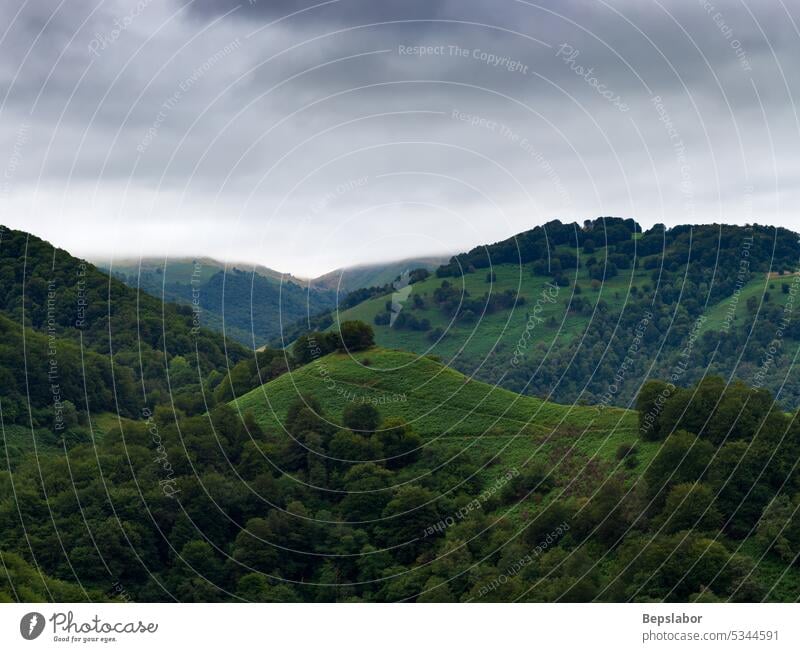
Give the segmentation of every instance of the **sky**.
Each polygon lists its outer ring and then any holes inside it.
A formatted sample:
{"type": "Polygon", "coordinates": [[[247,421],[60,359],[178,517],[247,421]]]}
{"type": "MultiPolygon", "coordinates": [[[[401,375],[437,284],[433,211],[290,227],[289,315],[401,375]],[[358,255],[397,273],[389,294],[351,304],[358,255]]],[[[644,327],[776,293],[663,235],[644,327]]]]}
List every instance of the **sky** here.
{"type": "Polygon", "coordinates": [[[800,230],[800,120],[794,99],[800,97],[800,5],[782,0],[545,0],[335,0],[316,2],[249,0],[0,0],[0,224],[34,233],[77,255],[104,261],[141,256],[205,256],[256,263],[307,278],[353,264],[461,251],[503,239],[553,219],[569,222],[608,215],[634,218],[644,226],[720,222],[773,224],[800,230]]]}

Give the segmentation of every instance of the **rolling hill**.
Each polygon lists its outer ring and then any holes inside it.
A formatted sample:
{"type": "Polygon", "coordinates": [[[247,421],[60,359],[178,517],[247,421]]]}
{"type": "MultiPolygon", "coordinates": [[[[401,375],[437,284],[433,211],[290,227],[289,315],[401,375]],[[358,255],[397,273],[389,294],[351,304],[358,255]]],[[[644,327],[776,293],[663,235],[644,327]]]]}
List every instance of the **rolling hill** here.
{"type": "Polygon", "coordinates": [[[252,412],[256,419],[267,432],[279,432],[290,405],[299,395],[312,396],[321,402],[327,415],[340,425],[343,408],[349,404],[367,403],[378,407],[385,418],[403,418],[426,440],[455,437],[483,437],[503,438],[548,436],[560,430],[576,435],[599,432],[618,438],[636,431],[636,414],[630,411],[615,408],[605,409],[589,406],[564,406],[525,396],[469,378],[434,359],[402,351],[377,348],[358,354],[332,353],[282,376],[238,398],[234,403],[240,410],[252,412]]]}
{"type": "Polygon", "coordinates": [[[658,226],[643,233],[635,222],[603,217],[582,226],[556,222],[451,259],[432,276],[398,291],[389,289],[333,316],[333,324],[355,319],[373,324],[378,345],[439,355],[449,365],[475,377],[516,391],[565,403],[611,401],[614,405],[629,406],[646,377],[669,378],[680,365],[679,383],[690,384],[710,372],[753,383],[762,382],[788,407],[800,406],[800,373],[789,364],[800,341],[800,322],[792,312],[799,278],[793,273],[800,257],[797,235],[785,229],[715,225],[666,229],[658,226]],[[779,341],[770,373],[762,379],[760,372],[776,334],[779,341]]]}
{"type": "Polygon", "coordinates": [[[209,257],[200,256],[196,257],[162,257],[122,258],[112,262],[98,260],[94,261],[98,267],[127,282],[134,283],[138,277],[144,289],[161,292],[163,285],[169,286],[174,283],[186,285],[195,280],[203,283],[209,280],[214,274],[235,268],[248,271],[278,281],[292,281],[300,285],[306,281],[267,267],[243,262],[225,262],[209,257]]]}
{"type": "MultiPolygon", "coordinates": [[[[365,516],[388,504],[371,493],[385,486],[375,465],[394,469],[395,497],[408,485],[434,489],[409,499],[408,509],[424,511],[424,500],[435,500],[438,509],[401,530],[404,543],[396,550],[396,561],[431,564],[418,578],[392,579],[371,591],[339,590],[337,600],[360,595],[375,599],[452,600],[506,600],[520,595],[529,600],[662,599],[666,585],[670,600],[716,600],[723,594],[739,599],[793,600],[800,585],[800,572],[764,550],[769,541],[765,523],[794,523],[770,505],[771,496],[798,481],[788,469],[798,451],[798,420],[773,408],[768,394],[739,384],[726,389],[722,380],[712,378],[667,398],[665,414],[682,415],[667,434],[649,435],[642,428],[644,413],[602,406],[561,405],[517,394],[467,377],[429,357],[378,347],[351,353],[338,352],[323,356],[240,397],[231,404],[255,423],[262,439],[257,448],[277,467],[293,463],[297,478],[323,493],[348,489],[339,507],[347,515],[365,516]],[[364,436],[349,434],[349,448],[339,446],[349,409],[372,405],[381,415],[382,425],[364,436]],[[396,457],[369,445],[399,427],[417,432],[416,447],[402,454],[410,459],[395,468],[396,457]],[[534,559],[522,578],[507,578],[510,589],[496,584],[497,573],[527,554],[534,559]],[[464,570],[469,558],[476,560],[462,580],[452,580],[455,567],[464,570]],[[547,552],[546,538],[561,539],[558,550],[547,552]],[[719,405],[707,429],[707,405],[719,405]],[[760,468],[766,474],[754,485],[751,473],[760,468]],[[498,549],[476,544],[485,535],[498,549]],[[464,558],[446,561],[448,555],[463,550],[464,558]],[[425,551],[437,544],[440,557],[425,551]],[[482,565],[491,558],[499,571],[482,565]],[[321,435],[302,433],[308,427],[321,435]],[[348,451],[363,457],[342,457],[348,451]]],[[[382,522],[363,521],[360,525],[382,537],[382,522]]],[[[397,497],[383,513],[383,517],[407,505],[397,497]]]]}

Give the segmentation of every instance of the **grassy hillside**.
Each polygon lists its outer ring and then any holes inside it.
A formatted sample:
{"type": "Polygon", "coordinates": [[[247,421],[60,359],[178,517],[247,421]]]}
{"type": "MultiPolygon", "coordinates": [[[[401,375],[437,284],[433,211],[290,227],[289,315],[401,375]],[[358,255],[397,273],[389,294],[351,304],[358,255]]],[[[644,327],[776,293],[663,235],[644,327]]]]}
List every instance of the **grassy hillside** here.
{"type": "Polygon", "coordinates": [[[399,417],[405,419],[422,438],[424,446],[459,454],[465,450],[476,460],[496,457],[505,464],[522,464],[538,455],[544,458],[554,449],[567,446],[575,453],[610,461],[620,444],[635,442],[637,429],[635,412],[613,408],[603,409],[591,406],[564,406],[525,396],[469,378],[435,360],[401,351],[377,348],[352,356],[340,353],[331,354],[250,392],[235,402],[242,412],[251,412],[273,442],[285,438],[282,427],[289,407],[300,395],[312,396],[321,402],[326,418],[339,425],[346,404],[368,402],[376,406],[384,418],[399,417]]]}
{"type": "MultiPolygon", "coordinates": [[[[341,322],[355,319],[372,323],[379,344],[390,347],[404,347],[412,351],[436,353],[452,364],[486,355],[493,347],[498,351],[505,351],[510,343],[515,343],[524,332],[531,306],[553,284],[547,277],[531,275],[513,265],[493,266],[495,277],[491,283],[487,281],[485,273],[468,273],[456,281],[457,287],[477,296],[489,291],[499,293],[509,290],[519,293],[523,300],[516,308],[482,316],[471,323],[455,322],[427,301],[435,289],[441,285],[443,279],[431,277],[415,285],[403,308],[419,319],[429,319],[432,329],[441,328],[447,331],[445,337],[432,339],[429,332],[412,331],[373,324],[375,315],[386,311],[386,302],[391,299],[391,294],[375,297],[339,314],[341,322]],[[424,308],[414,308],[414,295],[419,295],[427,303],[424,308]]],[[[561,342],[570,342],[588,326],[599,301],[613,314],[618,314],[631,299],[629,290],[634,286],[640,288],[652,285],[651,271],[640,269],[607,280],[594,290],[586,269],[577,272],[576,283],[582,286],[582,300],[591,307],[589,314],[570,311],[568,306],[574,297],[574,286],[561,289],[553,304],[547,303],[543,314],[547,321],[537,326],[536,344],[548,348],[561,342]]],[[[732,307],[730,297],[711,304],[702,312],[706,319],[699,329],[700,333],[721,331],[730,312],[734,326],[746,323],[746,301],[752,297],[760,301],[767,291],[779,299],[781,284],[791,280],[789,276],[768,278],[760,275],[744,284],[738,297],[738,304],[732,307]]]]}
{"type": "Polygon", "coordinates": [[[377,406],[386,417],[403,417],[418,431],[429,437],[468,433],[477,434],[491,430],[495,434],[538,434],[562,427],[629,430],[635,427],[635,413],[615,408],[603,410],[593,406],[564,406],[525,396],[469,378],[434,359],[402,351],[376,348],[356,354],[333,353],[283,376],[239,398],[238,405],[244,411],[251,410],[264,426],[277,425],[277,417],[284,417],[289,404],[300,394],[313,396],[322,401],[328,414],[339,415],[348,402],[367,402],[377,406]]]}
{"type": "MultiPolygon", "coordinates": [[[[376,404],[383,418],[402,417],[421,435],[421,453],[412,464],[395,472],[397,500],[382,515],[407,504],[399,501],[406,485],[430,487],[435,493],[417,495],[439,504],[438,531],[423,518],[403,533],[404,541],[412,537],[417,563],[430,560],[433,566],[417,580],[391,582],[370,594],[400,600],[417,591],[431,594],[423,599],[452,599],[461,591],[461,600],[511,600],[522,594],[526,600],[663,599],[666,590],[670,600],[722,599],[751,600],[795,600],[800,574],[770,551],[768,526],[759,524],[760,515],[787,475],[779,459],[796,460],[796,436],[783,443],[758,438],[749,445],[731,440],[715,450],[713,434],[699,427],[700,439],[686,432],[663,439],[641,435],[638,413],[615,408],[554,404],[472,380],[433,359],[395,350],[373,348],[353,355],[332,353],[246,394],[233,404],[243,412],[251,414],[264,431],[263,451],[280,466],[292,457],[280,453],[291,439],[282,426],[291,422],[290,407],[301,394],[319,402],[319,413],[334,426],[341,426],[347,404],[376,404]],[[470,569],[462,580],[445,580],[467,564],[431,554],[427,546],[439,546],[439,553],[472,550],[473,541],[494,541],[498,569],[524,556],[561,525],[567,525],[566,547],[544,554],[508,592],[491,586],[497,570],[470,569]],[[762,482],[750,497],[752,470],[769,468],[775,483],[762,482]],[[674,555],[676,568],[663,568],[674,555]],[[505,533],[500,537],[487,534],[497,528],[505,533]],[[519,485],[508,479],[519,473],[519,485]],[[719,569],[732,568],[730,578],[719,569]],[[687,504],[678,500],[691,493],[687,504]],[[675,581],[686,572],[688,580],[675,581]]],[[[714,381],[671,397],[676,404],[696,394],[698,406],[669,413],[689,415],[674,428],[697,430],[698,412],[711,400],[727,406],[712,418],[723,432],[731,432],[740,415],[734,407],[748,405],[752,412],[741,435],[750,439],[759,422],[770,420],[769,433],[797,428],[790,416],[770,409],[769,397],[747,400],[744,385],[715,396],[722,384],[714,381]]],[[[307,469],[299,471],[299,478],[315,483],[345,478],[355,483],[372,465],[338,468],[339,462],[324,456],[327,475],[308,456],[307,469]]],[[[786,516],[766,509],[769,528],[786,516]]],[[[339,506],[346,511],[359,500],[348,496],[339,506]]],[[[373,489],[381,484],[352,484],[348,489],[373,489]]],[[[332,443],[326,453],[336,455],[332,443]]]]}
{"type": "MultiPolygon", "coordinates": [[[[475,320],[467,322],[455,320],[436,306],[432,299],[434,291],[441,286],[443,278],[431,277],[413,286],[411,294],[403,304],[402,311],[409,311],[418,319],[428,319],[432,330],[440,328],[447,333],[444,337],[432,339],[429,331],[422,332],[374,324],[375,315],[386,312],[386,302],[391,300],[391,294],[371,299],[339,314],[340,321],[358,319],[373,325],[379,345],[418,351],[429,351],[441,356],[449,363],[456,364],[461,360],[479,360],[495,347],[498,355],[517,341],[523,333],[531,310],[538,298],[552,286],[551,279],[545,276],[533,276],[528,269],[512,265],[499,265],[491,268],[495,275],[492,281],[487,281],[487,272],[474,272],[450,281],[460,293],[466,291],[472,297],[479,297],[488,292],[499,294],[509,290],[519,294],[523,301],[515,308],[477,316],[475,320]],[[425,307],[418,308],[414,305],[414,295],[421,296],[425,307]]],[[[542,314],[546,322],[537,326],[536,342],[549,348],[556,338],[565,342],[570,341],[584,329],[591,319],[591,314],[568,313],[567,309],[573,294],[572,288],[560,288],[554,303],[544,302],[542,314]]],[[[590,280],[584,271],[577,276],[577,283],[585,283],[582,296],[593,308],[601,299],[612,309],[619,310],[622,306],[630,284],[645,284],[649,282],[649,273],[641,269],[630,276],[612,278],[596,291],[590,290],[590,280]]]]}

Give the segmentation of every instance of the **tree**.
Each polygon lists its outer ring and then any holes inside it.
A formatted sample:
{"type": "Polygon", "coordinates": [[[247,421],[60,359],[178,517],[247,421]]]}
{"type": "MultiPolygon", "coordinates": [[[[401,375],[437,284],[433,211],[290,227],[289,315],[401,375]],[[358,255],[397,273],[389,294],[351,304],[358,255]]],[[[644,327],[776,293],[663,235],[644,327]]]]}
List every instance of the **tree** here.
{"type": "Polygon", "coordinates": [[[348,493],[341,503],[342,516],[349,522],[358,521],[373,521],[379,519],[391,496],[390,491],[384,490],[390,485],[392,473],[373,463],[366,463],[353,466],[344,476],[344,488],[348,493]]]}
{"type": "Polygon", "coordinates": [[[686,431],[678,431],[667,438],[661,447],[644,474],[648,495],[653,501],[653,506],[658,508],[662,506],[669,490],[674,485],[687,482],[696,482],[701,478],[715,452],[714,446],[707,441],[703,441],[686,431]]]}
{"type": "MultiPolygon", "coordinates": [[[[710,589],[715,595],[730,595],[747,579],[749,569],[740,557],[731,554],[720,541],[681,532],[673,535],[653,537],[649,535],[628,538],[621,547],[611,574],[615,578],[611,593],[615,600],[665,600],[686,601],[689,596],[710,589]]],[[[758,588],[753,586],[750,594],[742,594],[741,589],[737,593],[737,599],[758,600],[758,588]]]]}
{"type": "Polygon", "coordinates": [[[661,380],[648,380],[642,386],[636,400],[636,409],[639,413],[639,424],[641,438],[648,440],[659,440],[662,435],[660,427],[660,413],[663,408],[663,403],[670,394],[669,386],[661,380]]]}
{"type": "MultiPolygon", "coordinates": [[[[764,442],[755,442],[751,444],[744,441],[734,441],[726,444],[717,450],[708,473],[708,482],[718,493],[716,501],[725,518],[725,532],[731,536],[741,538],[748,536],[762,515],[763,510],[775,495],[775,490],[768,481],[775,471],[774,466],[780,461],[775,458],[779,455],[772,447],[764,442]]],[[[778,487],[788,475],[779,471],[775,475],[775,482],[778,487]]]]}
{"type": "Polygon", "coordinates": [[[419,455],[419,449],[422,443],[421,438],[405,420],[396,417],[388,419],[384,422],[383,427],[376,436],[381,444],[387,468],[392,469],[401,468],[415,461],[419,455]]]}
{"type": "Polygon", "coordinates": [[[388,503],[383,513],[382,538],[387,546],[397,546],[395,557],[403,563],[409,563],[416,559],[424,544],[422,536],[427,528],[437,523],[440,519],[439,513],[435,506],[435,494],[421,486],[407,485],[399,489],[392,500],[388,503]]]}
{"type": "Polygon", "coordinates": [[[447,579],[434,575],[429,578],[416,602],[427,603],[447,603],[456,602],[456,599],[451,590],[447,579]]]}
{"type": "Polygon", "coordinates": [[[266,576],[259,573],[248,573],[240,578],[236,588],[236,593],[239,598],[251,602],[299,602],[300,600],[296,592],[292,589],[288,583],[282,582],[271,583],[266,576]]]}
{"type": "Polygon", "coordinates": [[[792,500],[787,495],[780,495],[774,498],[765,509],[762,517],[759,522],[756,539],[764,549],[775,553],[784,561],[788,563],[795,562],[800,554],[800,494],[796,494],[792,500]]]}
{"type": "Polygon", "coordinates": [[[304,395],[296,399],[290,404],[284,423],[285,428],[288,432],[296,435],[305,432],[311,431],[328,436],[332,434],[335,427],[325,420],[320,402],[316,397],[304,395]]]}
{"type": "Polygon", "coordinates": [[[346,467],[353,463],[362,463],[381,458],[381,451],[378,443],[361,435],[348,430],[339,430],[331,440],[328,449],[331,458],[334,458],[336,465],[346,467]]]}
{"type": "Polygon", "coordinates": [[[344,408],[342,419],[343,425],[354,432],[369,435],[373,434],[378,428],[381,422],[381,416],[376,407],[369,403],[350,403],[344,408]]]}
{"type": "Polygon", "coordinates": [[[361,321],[346,321],[341,324],[340,331],[340,350],[351,351],[357,351],[366,349],[374,346],[374,332],[371,326],[361,321]]]}
{"type": "Polygon", "coordinates": [[[674,486],[669,490],[664,507],[657,521],[664,526],[665,532],[670,533],[691,529],[707,531],[718,531],[722,523],[722,515],[714,503],[714,492],[706,485],[695,482],[693,483],[682,483],[674,486]]]}

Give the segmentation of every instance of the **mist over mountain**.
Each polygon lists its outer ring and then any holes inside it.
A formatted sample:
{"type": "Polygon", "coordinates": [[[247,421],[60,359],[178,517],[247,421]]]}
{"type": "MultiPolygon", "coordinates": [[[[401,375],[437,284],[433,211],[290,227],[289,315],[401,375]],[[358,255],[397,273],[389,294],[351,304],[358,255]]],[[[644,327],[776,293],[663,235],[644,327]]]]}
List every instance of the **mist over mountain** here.
{"type": "Polygon", "coordinates": [[[339,290],[344,293],[359,289],[390,284],[404,272],[416,269],[424,269],[432,271],[448,260],[449,256],[430,256],[395,261],[354,266],[335,270],[314,279],[313,284],[339,290]]]}

